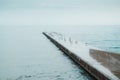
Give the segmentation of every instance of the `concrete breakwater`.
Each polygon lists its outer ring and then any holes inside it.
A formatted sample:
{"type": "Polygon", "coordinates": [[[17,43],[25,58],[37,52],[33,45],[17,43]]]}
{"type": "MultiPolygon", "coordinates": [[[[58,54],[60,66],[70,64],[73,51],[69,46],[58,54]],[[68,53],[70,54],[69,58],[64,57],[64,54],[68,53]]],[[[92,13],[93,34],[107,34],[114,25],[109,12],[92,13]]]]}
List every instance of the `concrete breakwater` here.
{"type": "Polygon", "coordinates": [[[119,78],[120,78],[120,54],[116,53],[118,54],[111,52],[102,51],[100,50],[90,49],[90,55],[104,66],[107,68],[115,75],[119,78]]]}
{"type": "MultiPolygon", "coordinates": [[[[116,71],[113,71],[113,68],[109,67],[104,64],[101,63],[108,61],[106,58],[105,60],[106,56],[103,60],[101,57],[102,60],[99,59],[101,58],[99,58],[95,57],[101,55],[103,53],[103,57],[105,55],[105,53],[108,53],[109,55],[109,52],[104,52],[104,51],[101,53],[101,50],[99,53],[99,50],[89,48],[85,48],[88,46],[80,45],[79,48],[80,51],[71,50],[74,48],[70,48],[68,47],[74,46],[72,47],[77,47],[73,44],[72,43],[71,45],[72,41],[73,40],[69,39],[69,43],[68,42],[66,46],[67,39],[66,41],[66,39],[62,39],[62,41],[56,38],[57,37],[59,37],[56,35],[43,32],[44,35],[62,51],[65,53],[81,66],[93,76],[98,80],[119,80],[119,76],[117,73],[117,76],[114,72],[116,71]],[[70,43],[70,46],[68,44],[70,43]],[[79,55],[78,53],[79,51],[79,55]]],[[[114,62],[119,61],[119,60],[114,57],[113,58],[112,56],[110,57],[115,59],[114,62]]],[[[118,67],[114,68],[114,70],[120,69],[120,68],[116,68],[118,67]]],[[[76,45],[78,42],[75,41],[76,45]]],[[[59,34],[60,37],[61,35],[59,34]]],[[[114,55],[113,53],[112,55],[114,55]]],[[[112,63],[111,64],[112,66],[112,63]]]]}

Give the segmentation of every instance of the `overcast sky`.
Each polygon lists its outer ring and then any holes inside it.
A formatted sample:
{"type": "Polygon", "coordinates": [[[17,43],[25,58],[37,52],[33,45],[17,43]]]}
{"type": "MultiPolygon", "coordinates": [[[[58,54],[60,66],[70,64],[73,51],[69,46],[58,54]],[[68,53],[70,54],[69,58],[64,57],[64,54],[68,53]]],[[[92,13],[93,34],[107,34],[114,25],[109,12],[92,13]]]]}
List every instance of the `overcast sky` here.
{"type": "Polygon", "coordinates": [[[0,25],[119,25],[120,23],[120,0],[0,0],[0,25]]]}

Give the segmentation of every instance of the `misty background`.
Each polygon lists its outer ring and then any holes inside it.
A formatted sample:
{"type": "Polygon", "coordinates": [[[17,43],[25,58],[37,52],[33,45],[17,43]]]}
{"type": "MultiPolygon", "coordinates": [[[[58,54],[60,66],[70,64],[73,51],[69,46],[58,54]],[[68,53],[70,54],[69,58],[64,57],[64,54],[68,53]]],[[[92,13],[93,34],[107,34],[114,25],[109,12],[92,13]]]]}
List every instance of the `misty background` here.
{"type": "Polygon", "coordinates": [[[120,0],[0,0],[0,25],[119,25],[120,23],[120,0]]]}

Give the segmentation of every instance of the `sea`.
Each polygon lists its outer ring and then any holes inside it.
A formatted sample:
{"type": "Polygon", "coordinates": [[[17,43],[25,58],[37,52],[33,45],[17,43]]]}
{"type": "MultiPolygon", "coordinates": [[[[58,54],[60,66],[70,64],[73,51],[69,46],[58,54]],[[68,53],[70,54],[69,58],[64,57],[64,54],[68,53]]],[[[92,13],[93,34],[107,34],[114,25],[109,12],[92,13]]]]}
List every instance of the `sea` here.
{"type": "Polygon", "coordinates": [[[99,48],[103,50],[120,54],[120,25],[1,25],[0,28],[0,80],[95,80],[92,76],[85,71],[82,67],[78,65],[74,62],[66,55],[62,52],[45,37],[42,33],[43,32],[57,32],[76,40],[80,41],[83,43],[99,48]]]}

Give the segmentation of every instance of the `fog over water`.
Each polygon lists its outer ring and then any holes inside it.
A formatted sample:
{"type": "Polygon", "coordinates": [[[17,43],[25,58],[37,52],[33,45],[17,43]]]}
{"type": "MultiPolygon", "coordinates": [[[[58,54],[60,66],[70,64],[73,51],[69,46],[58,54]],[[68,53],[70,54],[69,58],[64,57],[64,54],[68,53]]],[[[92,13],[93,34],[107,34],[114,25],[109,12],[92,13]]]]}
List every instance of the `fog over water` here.
{"type": "Polygon", "coordinates": [[[120,0],[0,0],[0,24],[3,25],[120,25],[120,4],[119,6],[120,0]]]}
{"type": "Polygon", "coordinates": [[[71,37],[74,39],[81,41],[90,45],[98,47],[104,49],[102,50],[106,50],[116,52],[120,52],[119,49],[120,51],[119,44],[120,46],[119,39],[120,41],[120,36],[118,35],[120,30],[120,26],[94,26],[91,28],[87,26],[39,26],[1,26],[0,29],[0,55],[0,79],[3,80],[51,80],[93,80],[84,70],[79,67],[70,59],[55,46],[43,35],[42,34],[43,31],[47,31],[49,32],[53,31],[58,32],[71,37]]]}

